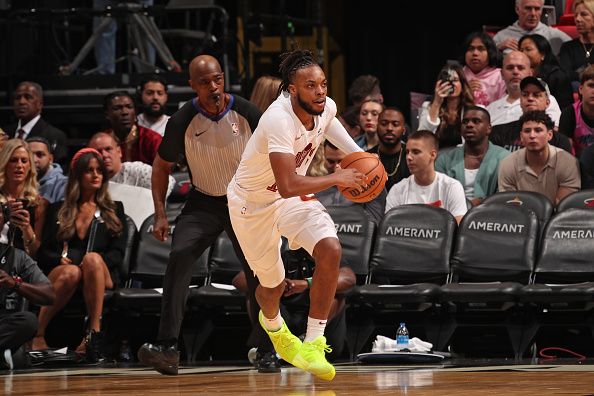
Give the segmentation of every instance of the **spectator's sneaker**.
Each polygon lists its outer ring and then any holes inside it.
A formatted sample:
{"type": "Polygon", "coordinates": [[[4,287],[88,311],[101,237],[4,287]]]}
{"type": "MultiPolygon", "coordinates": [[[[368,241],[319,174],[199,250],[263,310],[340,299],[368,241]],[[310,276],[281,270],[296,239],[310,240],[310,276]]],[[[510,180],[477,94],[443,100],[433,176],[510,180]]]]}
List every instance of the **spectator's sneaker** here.
{"type": "Polygon", "coordinates": [[[269,352],[257,352],[257,354],[254,363],[255,366],[260,373],[276,373],[281,372],[281,366],[278,358],[275,351],[269,352]]]}
{"type": "Polygon", "coordinates": [[[12,358],[12,354],[10,349],[5,349],[7,350],[2,351],[2,355],[0,357],[0,369],[5,370],[13,370],[14,366],[12,358]]]}
{"type": "Polygon", "coordinates": [[[329,381],[333,379],[335,375],[335,368],[325,359],[325,352],[331,352],[332,350],[326,343],[326,339],[324,336],[320,336],[310,342],[303,342],[301,349],[294,358],[293,365],[311,373],[322,379],[329,381]]]}
{"type": "Polygon", "coordinates": [[[275,350],[282,359],[291,364],[293,364],[293,359],[300,349],[302,344],[298,337],[292,334],[284,321],[280,330],[272,332],[267,330],[264,324],[264,318],[262,313],[260,310],[259,317],[259,322],[269,336],[271,340],[275,350]]]}
{"type": "Polygon", "coordinates": [[[178,375],[179,357],[179,353],[175,344],[171,345],[166,345],[159,343],[152,344],[148,343],[144,343],[140,348],[138,352],[138,358],[140,362],[147,366],[153,367],[158,372],[165,375],[178,375]]]}

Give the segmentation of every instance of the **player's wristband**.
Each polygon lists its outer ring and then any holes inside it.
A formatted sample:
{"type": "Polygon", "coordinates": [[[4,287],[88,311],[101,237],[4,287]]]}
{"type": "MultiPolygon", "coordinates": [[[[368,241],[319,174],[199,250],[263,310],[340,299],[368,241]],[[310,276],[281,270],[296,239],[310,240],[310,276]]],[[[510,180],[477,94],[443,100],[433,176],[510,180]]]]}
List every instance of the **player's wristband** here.
{"type": "Polygon", "coordinates": [[[21,277],[19,276],[13,276],[13,280],[16,282],[11,290],[11,292],[18,292],[23,281],[21,277]]]}
{"type": "Polygon", "coordinates": [[[307,284],[308,282],[308,286],[311,290],[312,284],[312,279],[313,281],[312,277],[308,277],[307,279],[306,277],[307,284]]]}

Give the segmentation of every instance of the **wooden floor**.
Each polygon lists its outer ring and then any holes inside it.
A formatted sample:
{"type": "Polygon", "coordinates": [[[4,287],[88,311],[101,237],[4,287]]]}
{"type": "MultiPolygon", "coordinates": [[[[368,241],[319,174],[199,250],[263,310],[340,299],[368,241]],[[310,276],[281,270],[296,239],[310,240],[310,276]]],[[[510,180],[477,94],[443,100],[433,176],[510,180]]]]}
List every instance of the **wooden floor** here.
{"type": "Polygon", "coordinates": [[[134,396],[157,395],[184,395],[207,394],[243,396],[248,395],[364,395],[391,394],[426,395],[594,395],[594,364],[577,364],[546,364],[489,366],[485,365],[461,367],[456,365],[390,366],[386,365],[376,366],[350,364],[338,365],[336,378],[330,382],[319,380],[296,368],[283,368],[282,374],[260,374],[246,366],[189,367],[180,369],[180,375],[173,377],[164,376],[143,367],[116,367],[104,368],[94,367],[63,369],[18,371],[0,376],[0,395],[50,395],[54,396],[85,395],[121,395],[134,396]]]}

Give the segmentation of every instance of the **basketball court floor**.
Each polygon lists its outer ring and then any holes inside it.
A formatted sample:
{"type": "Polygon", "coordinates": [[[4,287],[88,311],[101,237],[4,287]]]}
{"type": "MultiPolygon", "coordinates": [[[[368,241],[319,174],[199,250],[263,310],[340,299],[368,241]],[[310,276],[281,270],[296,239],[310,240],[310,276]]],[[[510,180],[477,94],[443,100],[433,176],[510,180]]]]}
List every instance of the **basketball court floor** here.
{"type": "Polygon", "coordinates": [[[336,378],[330,382],[320,380],[296,368],[283,367],[281,374],[261,374],[247,365],[225,366],[182,366],[178,376],[164,376],[146,368],[133,365],[122,366],[110,365],[101,367],[85,366],[70,368],[37,369],[16,371],[12,373],[0,372],[0,395],[60,395],[119,395],[134,396],[157,395],[194,395],[198,394],[229,395],[379,395],[387,394],[432,395],[594,395],[594,361],[578,361],[573,358],[551,361],[527,361],[521,363],[504,360],[445,361],[439,364],[407,365],[365,365],[354,363],[338,364],[336,378]]]}

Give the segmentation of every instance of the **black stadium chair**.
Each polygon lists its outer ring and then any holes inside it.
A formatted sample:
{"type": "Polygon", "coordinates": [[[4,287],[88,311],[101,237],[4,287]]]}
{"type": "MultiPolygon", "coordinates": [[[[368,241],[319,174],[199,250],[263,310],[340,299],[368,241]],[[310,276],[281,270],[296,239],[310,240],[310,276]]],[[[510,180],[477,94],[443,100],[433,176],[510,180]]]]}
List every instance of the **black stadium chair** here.
{"type": "Polygon", "coordinates": [[[369,259],[371,254],[376,226],[367,215],[361,206],[327,206],[327,210],[335,224],[337,234],[341,244],[342,250],[342,258],[354,272],[357,277],[357,283],[361,284],[364,282],[369,270],[369,259]]]}
{"type": "Polygon", "coordinates": [[[594,209],[594,189],[588,189],[586,190],[577,191],[565,197],[558,205],[556,211],[560,212],[570,208],[575,208],[594,209]]]}
{"type": "Polygon", "coordinates": [[[486,198],[483,202],[483,204],[503,204],[516,205],[526,209],[532,210],[536,215],[539,222],[539,226],[540,230],[544,230],[544,227],[549,220],[553,213],[554,207],[550,200],[544,195],[538,192],[526,191],[508,191],[504,192],[498,192],[486,198]]]}
{"type": "Polygon", "coordinates": [[[566,208],[554,216],[549,222],[544,232],[542,245],[534,273],[534,283],[523,288],[519,300],[531,307],[532,319],[527,322],[522,346],[524,350],[531,342],[539,329],[571,326],[587,328],[590,335],[590,345],[594,329],[593,313],[594,307],[594,211],[587,209],[566,208]]]}
{"type": "MultiPolygon", "coordinates": [[[[536,215],[532,212],[516,206],[503,204],[491,204],[474,207],[465,215],[458,228],[454,250],[451,261],[451,282],[441,288],[441,300],[451,308],[453,322],[442,334],[448,339],[458,328],[466,328],[504,326],[510,339],[514,353],[518,354],[521,331],[517,300],[522,287],[530,282],[530,278],[535,262],[535,252],[539,230],[536,215]]],[[[450,341],[442,340],[439,345],[444,345],[450,341]]]]}
{"type": "Polygon", "coordinates": [[[245,294],[231,287],[233,277],[244,268],[236,255],[231,241],[226,232],[222,232],[212,246],[209,264],[209,274],[205,285],[191,290],[188,300],[188,307],[190,316],[187,320],[188,324],[183,330],[188,360],[192,362],[208,341],[214,330],[219,331],[233,329],[239,329],[245,336],[249,335],[250,324],[246,308],[246,298],[245,294]]]}
{"type": "MultiPolygon", "coordinates": [[[[171,234],[165,242],[158,241],[152,234],[154,215],[150,215],[140,227],[136,260],[130,272],[130,283],[132,287],[121,288],[116,290],[113,297],[111,307],[113,325],[117,325],[124,339],[135,340],[144,340],[152,338],[158,327],[158,318],[160,314],[162,297],[162,286],[168,260],[171,243],[171,234]]],[[[203,285],[208,274],[208,264],[209,248],[203,254],[194,264],[192,284],[203,285]]],[[[171,232],[173,229],[175,219],[181,209],[169,210],[167,212],[171,232]]]]}
{"type": "Polygon", "coordinates": [[[365,346],[375,329],[381,326],[390,326],[393,333],[389,335],[394,338],[396,325],[405,315],[408,326],[415,330],[415,326],[425,328],[428,341],[434,342],[440,327],[434,317],[436,313],[434,309],[440,289],[439,285],[445,284],[450,271],[449,260],[456,228],[456,221],[447,210],[426,205],[403,205],[390,210],[379,226],[370,264],[369,283],[358,288],[357,292],[351,299],[358,306],[357,313],[359,328],[359,333],[354,340],[353,351],[355,355],[365,346]]]}

